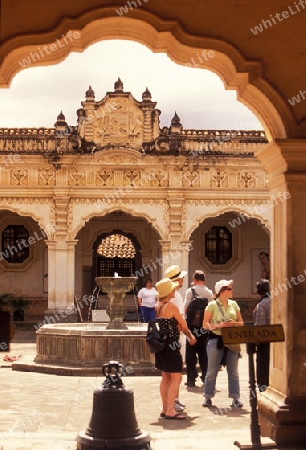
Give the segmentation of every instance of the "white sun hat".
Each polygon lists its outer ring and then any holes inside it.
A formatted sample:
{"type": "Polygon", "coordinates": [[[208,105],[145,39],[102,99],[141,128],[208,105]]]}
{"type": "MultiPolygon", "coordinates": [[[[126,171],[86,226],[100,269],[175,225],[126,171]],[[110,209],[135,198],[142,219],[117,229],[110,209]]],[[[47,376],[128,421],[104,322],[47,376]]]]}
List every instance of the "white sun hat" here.
{"type": "Polygon", "coordinates": [[[215,287],[215,291],[217,295],[218,295],[223,287],[227,287],[232,285],[233,284],[233,280],[221,280],[217,282],[216,281],[215,287]]]}

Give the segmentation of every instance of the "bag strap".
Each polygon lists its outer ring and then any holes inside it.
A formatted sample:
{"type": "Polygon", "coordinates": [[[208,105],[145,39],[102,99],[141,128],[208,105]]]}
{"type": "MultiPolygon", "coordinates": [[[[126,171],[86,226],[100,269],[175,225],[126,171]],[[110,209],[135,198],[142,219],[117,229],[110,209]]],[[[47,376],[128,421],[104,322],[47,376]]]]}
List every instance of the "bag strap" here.
{"type": "Polygon", "coordinates": [[[225,321],[225,316],[223,311],[218,301],[216,301],[218,307],[221,313],[223,321],[225,321]]]}
{"type": "Polygon", "coordinates": [[[191,292],[192,290],[193,297],[198,298],[196,299],[200,298],[198,293],[196,291],[194,287],[191,287],[191,292]]]}
{"type": "Polygon", "coordinates": [[[167,307],[168,303],[163,303],[159,309],[157,313],[158,317],[160,313],[160,312],[164,305],[165,306],[166,305],[167,307]]]}

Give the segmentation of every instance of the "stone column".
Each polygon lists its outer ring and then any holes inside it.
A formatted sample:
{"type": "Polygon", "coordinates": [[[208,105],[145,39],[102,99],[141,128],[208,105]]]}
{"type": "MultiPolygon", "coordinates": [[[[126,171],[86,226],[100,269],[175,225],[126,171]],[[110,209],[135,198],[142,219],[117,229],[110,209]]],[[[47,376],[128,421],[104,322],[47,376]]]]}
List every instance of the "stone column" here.
{"type": "MultiPolygon", "coordinates": [[[[181,270],[186,270],[188,273],[189,265],[189,253],[192,248],[192,241],[182,241],[180,242],[181,252],[181,270]]],[[[181,292],[184,298],[184,295],[189,286],[188,279],[190,279],[189,272],[185,278],[184,277],[184,282],[182,287],[181,292]]]]}
{"type": "Polygon", "coordinates": [[[60,241],[50,240],[45,242],[48,246],[48,309],[45,313],[45,323],[73,322],[77,322],[77,314],[73,307],[74,303],[75,281],[75,246],[78,240],[62,242],[60,241]]]}
{"type": "Polygon", "coordinates": [[[306,256],[306,140],[280,140],[270,144],[256,155],[269,173],[269,180],[268,185],[271,196],[271,206],[273,210],[273,230],[271,238],[271,303],[272,307],[271,318],[271,323],[282,323],[285,333],[285,343],[271,343],[270,376],[270,387],[259,397],[258,408],[262,435],[272,438],[279,445],[290,445],[290,448],[299,445],[305,444],[306,438],[306,256]]]}
{"type": "MultiPolygon", "coordinates": [[[[178,248],[174,246],[177,241],[177,239],[174,241],[166,241],[160,240],[159,242],[162,247],[162,255],[161,259],[162,265],[162,272],[161,276],[163,277],[165,276],[165,272],[168,267],[172,265],[177,265],[183,270],[188,270],[189,260],[189,253],[192,242],[190,241],[181,241],[178,248]]],[[[184,277],[184,283],[182,289],[183,294],[185,292],[188,286],[188,277],[184,277]]]]}
{"type": "Polygon", "coordinates": [[[161,253],[159,262],[160,268],[159,277],[161,278],[165,277],[165,272],[166,268],[170,266],[173,263],[169,262],[173,259],[172,258],[170,254],[171,246],[171,241],[167,240],[159,240],[159,242],[161,246],[161,253]]]}

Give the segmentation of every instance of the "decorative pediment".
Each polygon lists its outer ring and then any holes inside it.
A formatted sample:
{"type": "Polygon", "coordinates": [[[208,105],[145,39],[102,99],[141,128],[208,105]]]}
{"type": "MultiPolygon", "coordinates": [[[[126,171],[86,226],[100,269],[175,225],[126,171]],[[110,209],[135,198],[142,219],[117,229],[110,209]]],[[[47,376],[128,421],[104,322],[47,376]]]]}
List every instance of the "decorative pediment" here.
{"type": "Polygon", "coordinates": [[[114,92],[108,92],[104,98],[100,101],[96,103],[94,92],[90,86],[86,94],[86,100],[82,104],[83,108],[78,110],[78,132],[81,137],[88,142],[93,142],[98,149],[117,147],[126,147],[139,150],[144,143],[153,142],[159,133],[159,111],[155,109],[156,103],[151,101],[151,96],[147,88],[144,93],[142,102],[135,100],[131,93],[123,91],[123,84],[119,77],[114,87],[114,92]]]}

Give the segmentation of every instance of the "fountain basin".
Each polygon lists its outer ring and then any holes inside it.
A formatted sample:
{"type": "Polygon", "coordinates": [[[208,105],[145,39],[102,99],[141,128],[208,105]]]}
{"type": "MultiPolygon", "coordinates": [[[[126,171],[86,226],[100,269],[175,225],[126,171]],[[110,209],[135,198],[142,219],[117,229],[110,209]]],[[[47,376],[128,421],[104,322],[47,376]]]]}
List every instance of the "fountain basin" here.
{"type": "Polygon", "coordinates": [[[110,323],[70,323],[44,324],[36,333],[36,357],[30,362],[19,362],[13,366],[13,370],[36,371],[44,373],[54,373],[60,375],[88,375],[92,376],[101,375],[101,369],[103,365],[113,360],[117,361],[125,367],[126,374],[133,375],[140,375],[157,374],[154,365],[154,357],[150,352],[146,342],[147,324],[133,323],[125,324],[124,319],[127,309],[124,305],[123,300],[127,292],[131,291],[137,281],[137,277],[96,277],[96,282],[102,291],[106,293],[110,299],[110,304],[106,310],[110,318],[110,323]]]}
{"type": "Polygon", "coordinates": [[[157,372],[154,367],[154,356],[150,354],[146,341],[147,324],[137,323],[129,323],[127,329],[119,330],[110,330],[106,329],[107,324],[95,323],[67,323],[63,324],[48,324],[41,327],[36,333],[36,356],[34,360],[30,361],[21,360],[13,366],[13,370],[35,371],[43,373],[55,373],[59,375],[77,375],[100,376],[102,365],[112,360],[118,361],[125,366],[127,375],[156,375],[157,372]]]}

